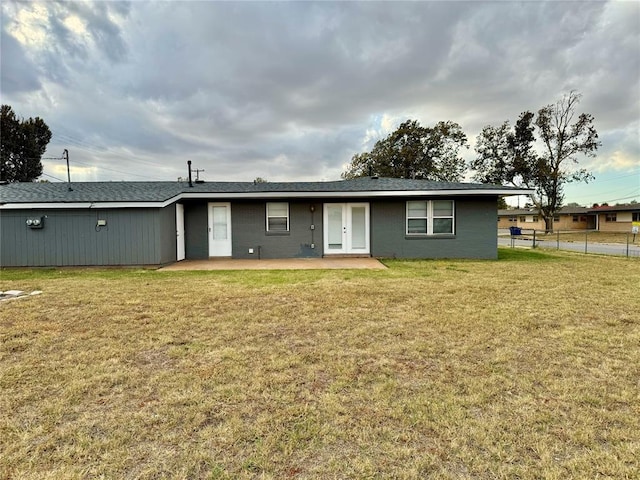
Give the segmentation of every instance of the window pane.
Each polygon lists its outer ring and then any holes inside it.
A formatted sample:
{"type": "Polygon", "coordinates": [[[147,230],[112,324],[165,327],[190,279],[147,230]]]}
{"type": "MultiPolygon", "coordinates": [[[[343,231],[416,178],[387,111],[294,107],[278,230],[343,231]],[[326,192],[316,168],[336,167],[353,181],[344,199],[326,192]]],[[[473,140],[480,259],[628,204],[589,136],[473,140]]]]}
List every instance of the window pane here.
{"type": "Polygon", "coordinates": [[[287,203],[267,203],[267,215],[277,217],[286,217],[288,214],[288,208],[287,203]]]}
{"type": "Polygon", "coordinates": [[[270,217],[268,221],[268,227],[269,231],[287,231],[287,217],[270,217]]]}
{"type": "Polygon", "coordinates": [[[442,216],[453,216],[453,201],[433,201],[433,213],[435,217],[442,216]]]}
{"type": "Polygon", "coordinates": [[[408,217],[418,217],[427,218],[427,202],[420,202],[412,201],[408,203],[408,217]]]}
{"type": "Polygon", "coordinates": [[[408,219],[408,234],[427,234],[427,219],[408,219]]]}
{"type": "Polygon", "coordinates": [[[227,207],[223,206],[213,206],[213,223],[212,227],[213,231],[213,240],[227,240],[227,207]]]}
{"type": "Polygon", "coordinates": [[[433,234],[449,233],[453,233],[453,220],[449,218],[434,218],[433,223],[433,234]]]}
{"type": "Polygon", "coordinates": [[[268,231],[288,231],[288,203],[284,202],[278,202],[276,203],[267,203],[267,227],[268,231]]]}

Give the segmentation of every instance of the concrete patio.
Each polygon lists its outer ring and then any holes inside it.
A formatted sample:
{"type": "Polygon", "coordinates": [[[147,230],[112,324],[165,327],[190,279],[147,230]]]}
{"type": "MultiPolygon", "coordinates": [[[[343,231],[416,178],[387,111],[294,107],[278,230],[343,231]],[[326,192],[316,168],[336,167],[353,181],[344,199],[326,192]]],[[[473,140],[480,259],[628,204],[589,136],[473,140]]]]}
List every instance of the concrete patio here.
{"type": "Polygon", "coordinates": [[[158,269],[162,271],[199,270],[290,270],[313,269],[386,269],[386,266],[376,259],[371,257],[359,258],[304,258],[282,259],[217,259],[195,260],[184,260],[158,269]]]}

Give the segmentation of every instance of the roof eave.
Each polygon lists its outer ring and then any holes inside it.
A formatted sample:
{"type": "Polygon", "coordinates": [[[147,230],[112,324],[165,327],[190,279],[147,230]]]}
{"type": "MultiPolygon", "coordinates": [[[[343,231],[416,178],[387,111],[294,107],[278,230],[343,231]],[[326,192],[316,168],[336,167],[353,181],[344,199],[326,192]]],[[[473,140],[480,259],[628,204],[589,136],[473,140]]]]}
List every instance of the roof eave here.
{"type": "Polygon", "coordinates": [[[287,198],[299,199],[308,198],[379,198],[433,196],[498,196],[527,195],[533,191],[525,189],[510,190],[497,188],[495,189],[456,189],[434,190],[406,190],[384,191],[339,191],[335,192],[323,191],[294,191],[252,192],[189,192],[181,193],[163,201],[91,202],[39,202],[7,203],[0,205],[0,209],[88,209],[111,208],[162,208],[183,199],[209,199],[213,200],[222,199],[254,199],[287,198]]]}

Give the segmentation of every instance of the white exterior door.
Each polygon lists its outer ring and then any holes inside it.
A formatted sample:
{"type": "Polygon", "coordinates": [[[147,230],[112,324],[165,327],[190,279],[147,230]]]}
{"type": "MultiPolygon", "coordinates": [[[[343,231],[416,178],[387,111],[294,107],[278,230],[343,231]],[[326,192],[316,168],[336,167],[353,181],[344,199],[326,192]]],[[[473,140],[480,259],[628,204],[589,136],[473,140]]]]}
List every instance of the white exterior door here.
{"type": "Polygon", "coordinates": [[[324,207],[324,255],[339,254],[370,254],[369,239],[369,203],[326,203],[324,207]]]}
{"type": "Polygon", "coordinates": [[[177,252],[177,261],[185,260],[185,241],[184,218],[184,205],[180,204],[176,204],[176,230],[177,252]]]}
{"type": "Polygon", "coordinates": [[[209,256],[212,257],[231,257],[232,253],[231,232],[231,208],[230,203],[209,203],[208,208],[209,256]]]}

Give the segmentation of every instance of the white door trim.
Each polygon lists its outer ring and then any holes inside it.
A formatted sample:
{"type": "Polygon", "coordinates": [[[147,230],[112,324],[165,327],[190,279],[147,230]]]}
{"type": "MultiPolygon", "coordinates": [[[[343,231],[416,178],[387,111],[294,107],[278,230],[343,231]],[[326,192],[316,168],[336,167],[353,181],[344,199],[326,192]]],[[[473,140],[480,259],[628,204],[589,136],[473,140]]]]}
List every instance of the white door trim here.
{"type": "Polygon", "coordinates": [[[176,206],[176,240],[177,244],[176,249],[176,260],[179,261],[184,260],[186,255],[185,240],[185,233],[184,210],[184,205],[177,203],[176,206]]]}
{"type": "MultiPolygon", "coordinates": [[[[230,202],[210,202],[208,205],[208,228],[209,250],[209,257],[232,257],[231,206],[230,202]],[[213,212],[214,207],[226,207],[226,215],[225,224],[226,230],[222,232],[218,232],[222,238],[214,239],[214,231],[216,227],[214,224],[213,212]]],[[[220,228],[219,224],[216,228],[220,228]]]]}

